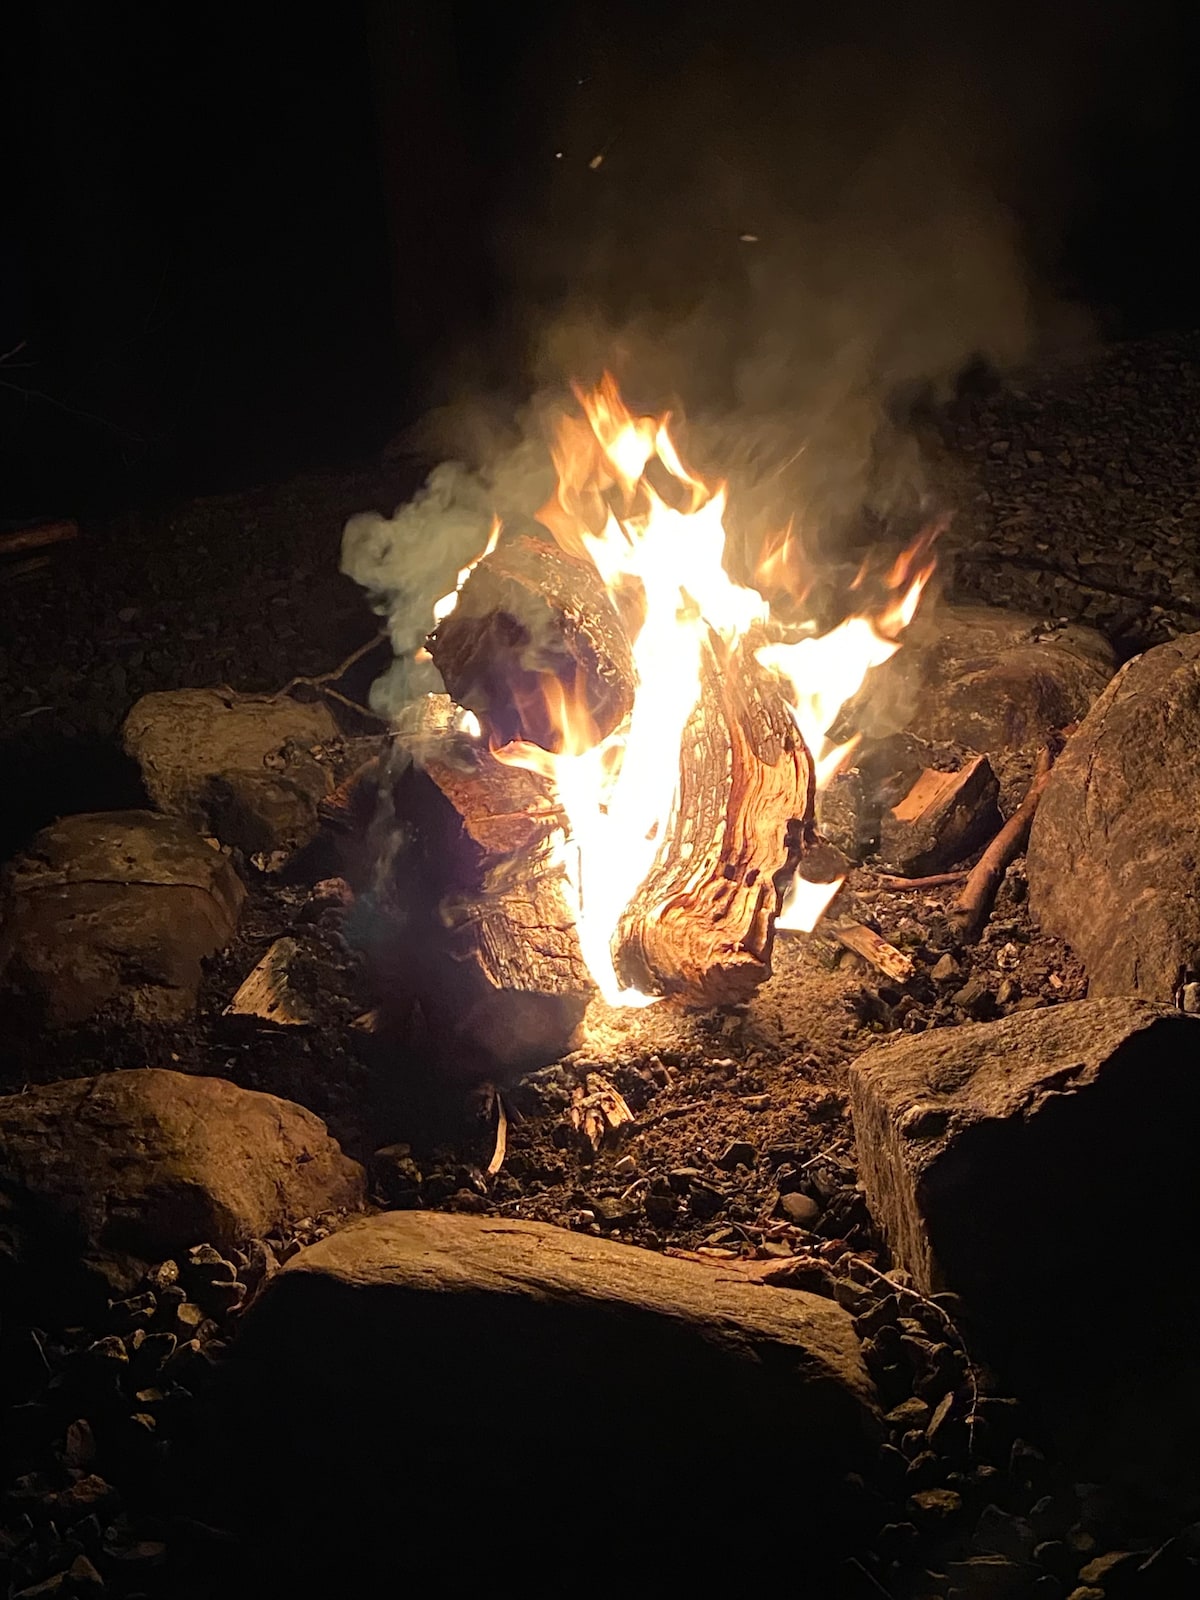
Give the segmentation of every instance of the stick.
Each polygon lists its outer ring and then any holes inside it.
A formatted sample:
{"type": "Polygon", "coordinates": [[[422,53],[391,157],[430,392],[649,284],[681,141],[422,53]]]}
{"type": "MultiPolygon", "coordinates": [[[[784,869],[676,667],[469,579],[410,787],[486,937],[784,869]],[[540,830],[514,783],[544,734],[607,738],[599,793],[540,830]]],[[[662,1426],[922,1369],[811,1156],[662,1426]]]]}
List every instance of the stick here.
{"type": "Polygon", "coordinates": [[[914,975],[913,961],[863,924],[847,922],[827,926],[821,931],[866,960],[887,976],[898,982],[906,982],[914,975]]]}
{"type": "Polygon", "coordinates": [[[0,534],[0,556],[12,555],[75,539],[79,533],[78,525],[73,521],[59,521],[26,528],[7,533],[0,534]]]}
{"type": "Polygon", "coordinates": [[[314,676],[296,676],[279,690],[273,698],[279,699],[296,687],[303,686],[313,688],[342,704],[365,718],[384,723],[388,720],[381,717],[343,695],[329,686],[341,679],[348,670],[389,637],[386,633],[380,632],[360,646],[337,667],[325,673],[314,676]]]}
{"type": "Polygon", "coordinates": [[[506,1156],[507,1134],[508,1121],[503,1096],[498,1090],[495,1094],[497,1114],[497,1125],[494,1152],[486,1170],[489,1176],[493,1176],[501,1170],[506,1156]]]}
{"type": "Polygon", "coordinates": [[[967,869],[911,878],[897,875],[880,874],[875,878],[872,888],[887,892],[902,892],[908,890],[923,890],[963,883],[969,876],[967,869]]]}
{"type": "Polygon", "coordinates": [[[1039,751],[1032,781],[1023,802],[1000,830],[970,873],[950,913],[950,918],[964,942],[976,942],[990,916],[999,887],[1010,864],[1025,848],[1034,816],[1049,777],[1056,751],[1053,745],[1048,744],[1039,751]]]}

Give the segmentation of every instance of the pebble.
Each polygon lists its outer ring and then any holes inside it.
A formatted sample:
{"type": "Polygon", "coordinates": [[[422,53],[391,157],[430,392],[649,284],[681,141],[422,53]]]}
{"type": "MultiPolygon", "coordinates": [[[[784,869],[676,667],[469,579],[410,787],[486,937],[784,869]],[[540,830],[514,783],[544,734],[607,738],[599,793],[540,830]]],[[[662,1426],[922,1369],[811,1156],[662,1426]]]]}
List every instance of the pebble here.
{"type": "Polygon", "coordinates": [[[924,1430],[931,1412],[928,1403],[914,1396],[903,1401],[887,1413],[885,1419],[889,1427],[902,1435],[913,1429],[924,1430]]]}
{"type": "Polygon", "coordinates": [[[752,1169],[756,1162],[757,1154],[755,1146],[747,1140],[732,1140],[717,1159],[716,1165],[723,1170],[731,1171],[740,1166],[752,1169]]]}
{"type": "Polygon", "coordinates": [[[919,1526],[931,1527],[941,1524],[958,1515],[962,1509],[962,1498],[957,1492],[943,1488],[931,1488],[918,1491],[909,1497],[908,1508],[913,1521],[919,1526]]]}
{"type": "Polygon", "coordinates": [[[934,981],[941,983],[946,983],[956,980],[961,974],[961,966],[950,953],[944,953],[931,969],[931,976],[934,981]]]}
{"type": "Polygon", "coordinates": [[[1081,1583],[1102,1586],[1106,1591],[1118,1583],[1129,1579],[1145,1557],[1145,1552],[1113,1551],[1092,1559],[1079,1569],[1078,1577],[1081,1583]]]}
{"type": "Polygon", "coordinates": [[[1067,1600],[1106,1600],[1105,1591],[1092,1585],[1079,1585],[1070,1591],[1067,1600]]]}
{"type": "Polygon", "coordinates": [[[807,1195],[797,1192],[791,1192],[781,1196],[779,1202],[779,1210],[795,1225],[809,1229],[820,1217],[821,1209],[817,1202],[807,1195]]]}
{"type": "Polygon", "coordinates": [[[1035,1542],[1034,1530],[1029,1522],[1004,1510],[995,1504],[990,1504],[985,1507],[978,1520],[972,1538],[975,1548],[980,1552],[1001,1555],[1018,1562],[1027,1561],[1032,1554],[1035,1542]]]}
{"type": "Polygon", "coordinates": [[[974,975],[953,996],[953,1004],[976,1020],[984,1020],[994,1015],[996,1008],[996,999],[987,982],[981,975],[974,975]]]}

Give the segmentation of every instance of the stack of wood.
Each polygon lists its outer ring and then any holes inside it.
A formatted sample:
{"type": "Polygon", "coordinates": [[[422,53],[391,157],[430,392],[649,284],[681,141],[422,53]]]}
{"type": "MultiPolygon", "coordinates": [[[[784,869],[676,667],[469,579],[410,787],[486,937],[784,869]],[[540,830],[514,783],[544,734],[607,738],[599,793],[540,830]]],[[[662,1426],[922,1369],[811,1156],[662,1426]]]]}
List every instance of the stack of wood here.
{"type": "MultiPolygon", "coordinates": [[[[470,573],[455,608],[428,641],[449,693],[427,699],[397,735],[395,755],[376,775],[374,897],[388,912],[375,963],[383,992],[414,1001],[466,1073],[525,1068],[561,1055],[596,990],[580,953],[560,857],[564,822],[547,779],[497,760],[488,749],[519,738],[555,750],[554,708],[566,697],[586,710],[598,738],[618,729],[634,701],[629,631],[589,562],[564,551],[548,536],[523,531],[508,537],[470,573]],[[465,731],[463,708],[478,716],[483,737],[465,731]]],[[[703,654],[701,695],[680,742],[678,808],[649,872],[612,937],[613,964],[623,985],[705,1008],[744,1001],[770,972],[775,917],[801,855],[813,845],[813,766],[774,677],[755,663],[752,640],[730,653],[714,635],[703,654]]]]}

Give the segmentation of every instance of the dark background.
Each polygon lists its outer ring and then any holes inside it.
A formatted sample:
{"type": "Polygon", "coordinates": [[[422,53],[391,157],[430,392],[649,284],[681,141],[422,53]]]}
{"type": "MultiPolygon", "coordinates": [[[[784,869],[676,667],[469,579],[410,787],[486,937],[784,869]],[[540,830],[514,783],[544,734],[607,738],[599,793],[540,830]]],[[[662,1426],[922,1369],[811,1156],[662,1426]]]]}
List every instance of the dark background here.
{"type": "Polygon", "coordinates": [[[0,391],[0,520],[83,513],[257,481],[301,468],[362,459],[438,400],[528,379],[537,329],[577,294],[618,321],[647,296],[667,319],[728,270],[734,234],[712,215],[743,193],[758,228],[765,206],[836,213],[839,186],[871,145],[913,127],[955,153],[1013,218],[1037,293],[1087,306],[1096,336],[1127,337],[1196,323],[1200,282],[1189,247],[1191,186],[1184,175],[1197,121],[1189,74],[1195,41],[1188,5],[1000,6],[550,5],[348,3],[297,13],[271,8],[93,7],[46,0],[7,26],[9,70],[0,301],[0,391]],[[796,171],[829,179],[788,187],[796,171]],[[699,195],[680,225],[681,196],[699,195]]]}

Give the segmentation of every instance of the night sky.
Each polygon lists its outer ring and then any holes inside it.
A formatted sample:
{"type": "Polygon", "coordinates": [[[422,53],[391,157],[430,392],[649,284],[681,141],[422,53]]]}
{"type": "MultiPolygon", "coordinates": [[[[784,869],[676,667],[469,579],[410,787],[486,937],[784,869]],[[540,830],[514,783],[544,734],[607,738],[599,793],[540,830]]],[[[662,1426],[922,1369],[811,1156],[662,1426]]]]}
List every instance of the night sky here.
{"type": "Polygon", "coordinates": [[[350,3],[292,15],[267,7],[191,10],[45,2],[10,29],[9,168],[0,260],[0,353],[14,351],[0,367],[0,520],[69,513],[268,479],[274,474],[366,457],[427,406],[462,390],[532,382],[531,331],[580,294],[619,321],[644,294],[667,326],[737,265],[734,196],[746,195],[747,228],[834,226],[840,194],[878,141],[917,132],[970,159],[971,174],[1012,217],[1037,291],[1087,307],[1095,337],[1127,336],[1196,322],[1200,289],[1188,250],[1190,186],[1181,169],[1196,130],[1186,74],[1195,43],[1188,8],[1157,1],[1072,8],[911,6],[697,5],[525,5],[511,9],[350,3]],[[649,269],[633,283],[624,265],[637,253],[649,269]],[[685,215],[681,197],[714,192],[685,215]]]}

